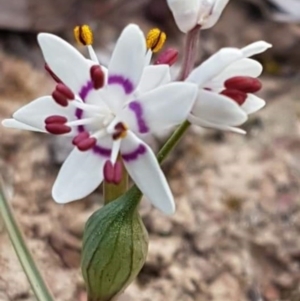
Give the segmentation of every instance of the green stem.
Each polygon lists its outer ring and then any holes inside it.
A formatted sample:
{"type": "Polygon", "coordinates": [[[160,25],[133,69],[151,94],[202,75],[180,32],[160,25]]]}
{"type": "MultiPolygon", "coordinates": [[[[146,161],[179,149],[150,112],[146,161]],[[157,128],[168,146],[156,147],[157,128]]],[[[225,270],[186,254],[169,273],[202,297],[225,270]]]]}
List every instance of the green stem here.
{"type": "Polygon", "coordinates": [[[54,300],[45,283],[25,243],[21,232],[15,219],[11,208],[10,207],[5,191],[3,181],[0,175],[0,212],[2,216],[4,224],[8,232],[11,241],[21,264],[31,285],[31,286],[38,301],[52,301],[54,300]]]}
{"type": "Polygon", "coordinates": [[[189,127],[190,126],[190,122],[189,121],[185,121],[179,126],[167,141],[163,146],[157,155],[157,159],[159,163],[162,163],[163,161],[171,151],[177,144],[183,135],[189,127]]]}

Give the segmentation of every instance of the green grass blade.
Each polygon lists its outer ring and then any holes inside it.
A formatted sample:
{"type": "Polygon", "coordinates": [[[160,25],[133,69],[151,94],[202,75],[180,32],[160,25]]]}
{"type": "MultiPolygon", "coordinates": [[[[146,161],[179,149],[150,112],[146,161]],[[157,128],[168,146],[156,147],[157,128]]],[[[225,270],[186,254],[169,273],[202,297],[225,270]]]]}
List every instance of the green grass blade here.
{"type": "Polygon", "coordinates": [[[34,293],[38,301],[54,301],[54,300],[41,275],[32,257],[32,256],[25,243],[23,236],[15,219],[11,208],[8,202],[8,199],[4,183],[0,174],[0,211],[3,221],[20,262],[33,290],[34,293]]]}

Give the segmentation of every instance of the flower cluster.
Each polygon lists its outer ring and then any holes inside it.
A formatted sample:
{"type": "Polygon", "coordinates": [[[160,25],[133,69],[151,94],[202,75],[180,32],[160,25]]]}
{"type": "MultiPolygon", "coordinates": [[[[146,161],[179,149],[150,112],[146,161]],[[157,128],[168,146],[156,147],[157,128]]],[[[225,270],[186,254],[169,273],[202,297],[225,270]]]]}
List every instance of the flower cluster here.
{"type": "MultiPolygon", "coordinates": [[[[241,133],[246,133],[237,127],[245,122],[250,114],[260,109],[265,105],[265,101],[255,95],[261,88],[261,83],[257,78],[262,72],[262,65],[249,57],[264,51],[272,45],[262,41],[255,42],[241,49],[233,48],[223,48],[199,66],[195,68],[183,82],[171,82],[170,67],[177,58],[177,52],[167,50],[154,66],[150,64],[153,53],[160,50],[167,36],[158,29],[151,30],[146,38],[138,26],[130,24],[124,29],[119,38],[107,67],[100,64],[92,46],[93,34],[87,25],[75,27],[74,33],[77,41],[86,46],[89,50],[90,58],[86,58],[72,46],[57,36],[46,33],[39,34],[38,39],[46,64],[46,68],[57,83],[52,95],[43,96],[16,111],[11,119],[2,120],[3,126],[71,137],[74,149],[64,163],[54,184],[52,194],[55,201],[59,203],[66,203],[85,197],[98,187],[102,181],[117,184],[121,181],[123,164],[132,179],[150,202],[166,214],[172,214],[175,209],[173,196],[151,148],[146,144],[144,139],[147,135],[177,126],[186,120],[196,125],[241,133]]],[[[198,26],[200,29],[211,28],[217,21],[229,0],[167,0],[180,30],[188,32],[198,26]]]]}

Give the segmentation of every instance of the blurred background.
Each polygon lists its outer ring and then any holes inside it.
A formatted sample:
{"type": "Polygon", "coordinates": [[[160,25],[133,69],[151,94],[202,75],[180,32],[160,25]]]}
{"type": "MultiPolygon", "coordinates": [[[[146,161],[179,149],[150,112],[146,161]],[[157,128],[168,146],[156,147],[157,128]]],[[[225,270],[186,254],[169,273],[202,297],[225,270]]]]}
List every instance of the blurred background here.
{"type": "MultiPolygon", "coordinates": [[[[262,77],[263,89],[260,94],[267,102],[267,107],[253,117],[242,127],[249,132],[246,136],[192,127],[163,167],[176,198],[177,213],[167,218],[144,201],[141,206],[141,212],[150,236],[150,245],[148,259],[138,278],[121,297],[119,301],[226,301],[300,301],[300,190],[300,25],[296,25],[300,17],[299,0],[286,1],[286,7],[280,6],[280,0],[231,0],[220,20],[213,29],[202,32],[199,62],[224,46],[242,47],[261,38],[275,46],[257,59],[266,67],[262,77]],[[292,10],[288,2],[296,4],[292,10]]],[[[53,32],[73,42],[73,26],[87,22],[93,29],[95,34],[95,47],[102,63],[106,65],[117,37],[124,26],[131,22],[137,23],[146,32],[153,27],[159,27],[168,34],[167,45],[181,49],[184,36],[177,29],[164,0],[51,0],[0,0],[0,119],[9,117],[16,109],[37,97],[52,92],[54,84],[43,68],[44,63],[36,42],[36,34],[41,31],[53,32]]],[[[63,206],[55,204],[51,197],[51,188],[60,166],[71,148],[65,141],[44,135],[0,128],[0,170],[14,189],[12,204],[27,241],[57,301],[86,301],[86,294],[80,272],[80,254],[82,233],[85,221],[98,206],[102,198],[100,189],[83,201],[63,206]]],[[[0,301],[31,301],[35,300],[5,231],[0,222],[0,301]]],[[[164,138],[155,136],[152,143],[157,150],[164,138]]],[[[179,70],[176,65],[172,72],[179,70]]]]}

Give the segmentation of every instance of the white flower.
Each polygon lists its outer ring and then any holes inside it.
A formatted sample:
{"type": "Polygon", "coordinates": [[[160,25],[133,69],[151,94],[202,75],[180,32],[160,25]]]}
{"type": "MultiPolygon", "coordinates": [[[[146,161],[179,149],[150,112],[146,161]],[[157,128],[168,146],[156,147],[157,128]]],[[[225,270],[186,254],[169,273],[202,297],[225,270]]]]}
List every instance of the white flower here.
{"type": "Polygon", "coordinates": [[[210,28],[216,24],[229,0],[167,0],[169,7],[173,14],[176,23],[179,28],[182,32],[186,33],[195,27],[195,26],[200,25],[202,29],[206,29],[210,28]]]}
{"type": "Polygon", "coordinates": [[[195,69],[190,74],[186,81],[195,83],[199,86],[198,96],[189,118],[189,121],[200,126],[233,131],[240,133],[245,133],[245,131],[235,127],[244,123],[247,119],[249,114],[256,112],[265,105],[265,101],[253,94],[261,89],[261,84],[257,78],[261,73],[263,69],[261,64],[255,60],[249,58],[249,57],[262,52],[271,47],[271,45],[263,41],[258,41],[247,46],[241,49],[231,48],[223,48],[195,69]]]}
{"type": "Polygon", "coordinates": [[[107,162],[115,163],[119,152],[122,157],[128,173],[143,193],[154,205],[167,214],[173,213],[175,208],[172,194],[155,156],[150,147],[138,137],[176,125],[186,119],[192,107],[197,94],[197,86],[189,83],[177,83],[163,84],[169,81],[168,66],[161,65],[145,67],[146,53],[146,45],[144,35],[136,25],[130,25],[125,28],[120,37],[111,58],[107,72],[93,61],[85,59],[79,52],[66,42],[55,35],[43,33],[37,37],[46,62],[54,73],[64,84],[58,84],[52,96],[47,96],[39,98],[15,112],[12,119],[3,120],[4,126],[71,136],[75,147],[61,168],[52,191],[53,197],[57,203],[65,203],[85,197],[98,187],[103,180],[103,169],[107,162]]]}
{"type": "Polygon", "coordinates": [[[299,22],[300,20],[300,1],[298,0],[284,0],[286,1],[278,0],[268,0],[271,2],[276,6],[278,7],[278,11],[275,10],[271,12],[273,17],[276,21],[287,22],[299,22]]]}

